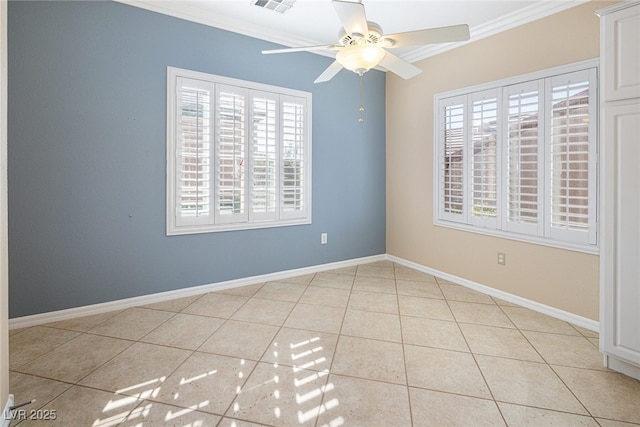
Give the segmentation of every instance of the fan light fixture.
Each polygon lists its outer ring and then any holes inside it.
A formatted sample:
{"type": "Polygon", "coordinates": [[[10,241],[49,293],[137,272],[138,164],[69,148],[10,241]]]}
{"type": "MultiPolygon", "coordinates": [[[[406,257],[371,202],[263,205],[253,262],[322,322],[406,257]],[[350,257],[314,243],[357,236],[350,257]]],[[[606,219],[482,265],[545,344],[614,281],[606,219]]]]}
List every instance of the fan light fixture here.
{"type": "MultiPolygon", "coordinates": [[[[401,48],[413,46],[463,41],[469,40],[470,36],[468,25],[464,24],[418,30],[387,35],[383,35],[382,28],[376,23],[367,20],[364,5],[361,0],[332,0],[331,2],[342,25],[338,35],[338,44],[333,44],[279,49],[263,50],[262,54],[324,50],[337,50],[336,60],[313,82],[318,83],[330,81],[343,67],[360,75],[360,113],[359,122],[363,121],[362,114],[364,107],[362,103],[362,86],[363,74],[369,70],[379,65],[386,71],[390,71],[405,79],[411,78],[419,74],[422,70],[385,49],[390,48],[401,48]]],[[[256,4],[268,7],[269,2],[291,5],[295,0],[253,0],[256,4]]]]}
{"type": "Polygon", "coordinates": [[[380,61],[384,58],[386,51],[381,47],[369,44],[357,44],[344,47],[338,52],[336,58],[339,63],[345,68],[354,72],[362,76],[366,72],[370,69],[378,65],[380,61]]]}

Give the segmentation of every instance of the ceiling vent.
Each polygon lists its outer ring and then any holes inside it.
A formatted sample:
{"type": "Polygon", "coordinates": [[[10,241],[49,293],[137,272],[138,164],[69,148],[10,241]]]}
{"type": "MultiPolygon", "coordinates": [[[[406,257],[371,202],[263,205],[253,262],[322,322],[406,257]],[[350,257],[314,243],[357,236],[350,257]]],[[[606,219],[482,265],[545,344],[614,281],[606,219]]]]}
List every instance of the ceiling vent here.
{"type": "Polygon", "coordinates": [[[253,4],[259,7],[275,11],[280,13],[284,13],[292,7],[296,0],[252,0],[252,4],[253,4]]]}

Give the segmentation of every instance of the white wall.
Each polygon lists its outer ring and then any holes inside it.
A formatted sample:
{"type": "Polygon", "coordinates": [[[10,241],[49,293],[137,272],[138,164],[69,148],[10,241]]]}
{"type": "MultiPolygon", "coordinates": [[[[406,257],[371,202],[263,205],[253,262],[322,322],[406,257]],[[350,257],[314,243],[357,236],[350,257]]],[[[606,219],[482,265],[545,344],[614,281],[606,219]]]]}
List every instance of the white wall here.
{"type": "Polygon", "coordinates": [[[1,0],[0,5],[0,412],[4,407],[8,397],[9,381],[8,368],[9,364],[8,337],[8,279],[7,268],[8,264],[7,192],[7,29],[7,0],[1,0]]]}

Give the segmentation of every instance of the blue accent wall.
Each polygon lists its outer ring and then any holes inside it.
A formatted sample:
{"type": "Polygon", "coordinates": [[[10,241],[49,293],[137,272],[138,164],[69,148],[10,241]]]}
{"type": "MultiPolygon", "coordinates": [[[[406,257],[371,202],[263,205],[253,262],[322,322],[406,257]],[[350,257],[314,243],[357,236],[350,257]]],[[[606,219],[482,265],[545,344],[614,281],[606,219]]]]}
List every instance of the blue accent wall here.
{"type": "Polygon", "coordinates": [[[112,2],[9,1],[8,12],[9,68],[8,136],[10,318],[17,317],[344,260],[385,253],[385,76],[374,70],[364,76],[365,123],[358,124],[359,90],[358,76],[344,69],[329,83],[313,84],[314,80],[333,60],[309,53],[263,56],[261,49],[278,47],[268,42],[112,2]],[[312,225],[167,237],[165,233],[166,163],[166,66],[172,66],[313,92],[313,221],[312,225]],[[320,233],[328,232],[329,244],[320,246],[320,233]]]}

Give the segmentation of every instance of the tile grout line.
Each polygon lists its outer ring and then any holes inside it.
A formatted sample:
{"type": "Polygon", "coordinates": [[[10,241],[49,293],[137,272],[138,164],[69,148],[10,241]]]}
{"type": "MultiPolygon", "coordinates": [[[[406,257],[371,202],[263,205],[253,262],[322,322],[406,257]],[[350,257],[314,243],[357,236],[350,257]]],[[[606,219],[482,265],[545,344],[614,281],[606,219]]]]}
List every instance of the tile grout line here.
{"type": "MultiPolygon", "coordinates": [[[[101,368],[123,353],[137,343],[145,344],[184,350],[186,349],[179,348],[172,346],[148,343],[140,341],[145,337],[173,318],[177,316],[178,312],[171,312],[173,315],[168,318],[163,322],[162,322],[146,334],[140,337],[132,344],[124,349],[117,355],[110,359],[109,362],[106,362],[91,373],[96,372],[101,368]]],[[[149,398],[142,398],[138,396],[124,395],[127,396],[135,397],[138,403],[125,415],[124,422],[133,414],[133,412],[143,405],[145,401],[149,401],[149,398]]],[[[183,365],[195,352],[195,350],[187,350],[191,353],[186,356],[184,360],[176,366],[172,372],[167,374],[165,378],[165,381],[183,365]]],[[[92,388],[114,394],[118,391],[104,390],[93,387],[92,388]]],[[[152,400],[151,400],[151,402],[157,402],[152,400]]],[[[199,297],[196,301],[200,299],[199,297]]]]}
{"type": "MultiPolygon", "coordinates": [[[[41,378],[60,383],[69,384],[69,387],[46,402],[40,408],[44,407],[60,397],[74,387],[80,387],[89,388],[105,392],[112,393],[110,390],[104,390],[80,384],[80,382],[110,362],[136,343],[136,341],[121,338],[111,337],[107,337],[118,339],[124,341],[130,341],[130,344],[114,355],[110,358],[106,360],[88,373],[74,382],[65,381],[55,378],[44,377],[42,376],[14,370],[14,372],[18,372],[23,374],[41,378]]],[[[54,349],[59,347],[83,336],[89,335],[98,336],[103,336],[90,332],[90,331],[112,319],[126,310],[118,311],[113,315],[85,331],[78,331],[61,328],[53,326],[51,328],[68,331],[78,332],[78,335],[67,341],[53,348],[39,357],[21,366],[25,366],[28,364],[33,362],[39,358],[51,353],[54,349]]],[[[140,400],[140,402],[134,409],[138,407],[144,400],[140,400]]],[[[126,415],[129,416],[131,411],[126,415]]]]}
{"type": "MultiPolygon", "coordinates": [[[[597,422],[595,419],[595,417],[582,401],[575,393],[558,373],[554,368],[552,365],[547,362],[546,364],[553,373],[569,391],[571,394],[580,404],[589,416],[597,422]]],[[[546,359],[542,358],[544,359],[546,363],[546,359]]],[[[579,415],[581,414],[576,414],[579,415]]]]}
{"type": "MultiPolygon", "coordinates": [[[[69,391],[73,387],[81,387],[110,393],[114,392],[87,385],[78,384],[87,377],[97,371],[137,343],[141,343],[169,348],[173,348],[190,351],[190,354],[169,374],[167,374],[167,378],[172,375],[191,357],[202,348],[203,344],[214,335],[219,328],[226,324],[236,312],[242,308],[248,301],[256,297],[257,290],[251,295],[229,316],[223,320],[223,322],[194,350],[170,345],[149,343],[142,341],[147,336],[161,327],[186,309],[186,307],[179,311],[165,310],[160,311],[167,311],[172,314],[171,316],[156,326],[141,337],[134,340],[129,339],[97,334],[90,331],[118,315],[117,314],[94,325],[89,329],[85,331],[76,331],[55,326],[41,325],[44,327],[79,333],[76,336],[51,349],[22,366],[25,366],[34,361],[49,354],[57,348],[83,336],[91,335],[96,336],[107,337],[131,342],[128,346],[112,357],[75,382],[69,382],[40,376],[19,371],[20,368],[12,369],[15,372],[68,385],[66,389],[55,396],[45,403],[45,406],[69,391]]],[[[464,322],[459,322],[457,318],[453,313],[449,299],[445,296],[442,287],[436,278],[436,284],[440,290],[449,309],[453,316],[454,321],[463,338],[468,349],[474,360],[476,366],[482,376],[491,397],[490,399],[471,396],[478,399],[489,400],[493,401],[501,415],[506,425],[506,419],[498,403],[499,402],[520,407],[531,408],[583,417],[587,417],[592,419],[598,424],[600,424],[592,413],[556,371],[555,367],[562,367],[566,365],[553,365],[548,361],[524,334],[523,331],[527,331],[530,329],[522,329],[517,326],[506,312],[503,306],[494,301],[494,304],[498,306],[500,310],[515,327],[505,329],[515,329],[534,350],[537,355],[541,358],[542,362],[536,362],[523,360],[515,357],[509,357],[486,355],[490,357],[520,361],[538,363],[546,365],[569,391],[573,397],[577,400],[588,415],[578,413],[567,410],[552,409],[544,407],[532,406],[525,404],[510,402],[506,402],[496,400],[492,390],[489,386],[476,358],[476,353],[472,351],[467,338],[462,331],[461,324],[467,324],[464,322]]],[[[402,346],[407,396],[409,407],[409,414],[413,424],[413,409],[411,403],[411,398],[405,348],[404,330],[402,326],[402,315],[400,311],[400,305],[398,291],[398,283],[397,266],[393,263],[394,280],[396,304],[398,309],[398,319],[400,322],[400,338],[402,346]]],[[[354,286],[357,276],[357,267],[356,272],[352,277],[351,284],[347,298],[347,304],[344,308],[339,330],[337,334],[336,345],[333,351],[333,355],[325,384],[325,389],[328,383],[328,379],[334,364],[339,342],[342,337],[351,336],[343,334],[343,329],[350,300],[354,290],[354,286]]],[[[273,342],[285,326],[284,325],[293,311],[299,305],[303,294],[311,285],[313,278],[305,286],[305,291],[299,296],[283,322],[279,326],[273,338],[262,354],[256,362],[252,370],[246,377],[241,386],[244,387],[251,376],[271,347],[273,342]]],[[[565,322],[574,329],[577,335],[542,331],[530,330],[537,333],[575,337],[580,337],[588,341],[593,346],[593,342],[587,336],[577,329],[570,322],[565,322]]],[[[127,413],[127,417],[131,415],[134,411],[142,406],[147,399],[136,396],[137,403],[135,407],[127,413]]],[[[427,388],[418,386],[417,388],[442,393],[470,397],[466,394],[456,393],[427,388]]],[[[221,425],[226,413],[231,407],[237,398],[237,395],[232,399],[230,404],[221,415],[217,425],[221,425]]],[[[373,381],[390,384],[398,385],[399,384],[381,380],[375,380],[358,376],[344,375],[348,377],[373,381]]],[[[575,366],[567,364],[568,368],[599,372],[607,372],[585,367],[575,366]]],[[[314,424],[318,426],[321,413],[319,411],[314,424]]],[[[321,402],[321,406],[325,404],[326,394],[323,393],[323,397],[321,402]]],[[[191,303],[194,303],[207,294],[203,294],[191,303]]],[[[17,335],[32,328],[25,328],[25,330],[17,333],[17,335]]],[[[377,341],[394,342],[385,340],[371,339],[377,341]]],[[[606,417],[602,419],[610,419],[615,420],[613,417],[606,417]]],[[[163,402],[151,400],[150,402],[159,403],[163,402]]],[[[173,404],[179,408],[185,406],[173,404]]],[[[233,356],[221,355],[227,357],[238,357],[233,356]]],[[[145,308],[144,306],[131,308],[145,308]]],[[[442,348],[438,347],[425,346],[433,348],[442,348]]],[[[364,309],[360,311],[372,311],[364,309]]],[[[420,316],[409,316],[420,318],[420,316]]],[[[204,317],[211,318],[210,316],[202,316],[204,317]]],[[[231,415],[228,417],[237,418],[231,415]]],[[[192,315],[199,316],[197,313],[192,315]]],[[[209,352],[202,352],[209,354],[209,352]]]]}
{"type": "MultiPolygon", "coordinates": [[[[560,376],[553,368],[539,350],[529,339],[522,331],[523,331],[501,306],[498,303],[498,306],[508,319],[512,322],[516,329],[524,339],[534,350],[545,364],[561,382],[567,389],[576,400],[593,420],[595,421],[595,418],[582,401],[577,397],[575,393],[565,382],[560,376]]],[[[542,333],[544,332],[538,331],[531,331],[534,332],[542,333]]],[[[568,322],[564,322],[571,326],[573,326],[568,322]]],[[[572,413],[575,415],[584,415],[580,414],[572,413]]],[[[566,335],[564,334],[556,334],[559,335],[566,335]]],[[[544,408],[550,410],[552,409],[544,408]]]]}
{"type": "MultiPolygon", "coordinates": [[[[172,372],[165,377],[168,378],[175,373],[192,357],[198,352],[208,354],[212,353],[202,352],[198,350],[222,327],[226,324],[229,319],[251,298],[247,296],[247,300],[235,310],[216,328],[194,349],[189,349],[191,352],[182,362],[178,364],[172,372]]],[[[190,314],[183,311],[189,307],[202,299],[207,295],[214,292],[208,292],[203,294],[198,298],[185,307],[180,310],[176,315],[179,313],[184,314],[190,314]]],[[[189,409],[189,408],[173,402],[173,406],[185,409],[189,409]]],[[[167,345],[163,345],[164,347],[175,348],[183,350],[187,350],[182,348],[167,345]]],[[[148,399],[142,399],[140,404],[136,406],[136,409],[148,399]]],[[[222,414],[218,423],[219,424],[224,417],[224,414],[222,414]]],[[[243,383],[243,385],[245,384],[250,374],[249,374],[243,383]]],[[[162,402],[151,400],[151,402],[162,403],[162,402]]],[[[206,317],[215,317],[213,316],[203,316],[206,317]]],[[[233,398],[231,404],[232,404],[235,398],[233,398]]],[[[226,408],[225,412],[230,408],[226,408]]],[[[218,415],[220,414],[212,413],[218,415]]]]}
{"type": "MultiPolygon", "coordinates": [[[[298,302],[296,301],[285,318],[260,356],[249,373],[246,376],[245,380],[238,387],[235,395],[223,412],[217,426],[220,426],[223,420],[227,415],[226,415],[233,406],[247,383],[260,364],[265,355],[271,348],[272,344],[284,326],[287,320],[295,308],[298,302]]],[[[269,282],[264,282],[262,286],[251,295],[247,299],[234,313],[230,315],[228,319],[219,327],[221,328],[235,314],[250,300],[255,297],[258,292],[269,282]]],[[[234,418],[245,421],[254,422],[253,420],[248,420],[236,417],[234,413],[233,419],[234,418]]],[[[215,332],[201,344],[199,348],[203,346],[205,342],[209,340],[215,332]]],[[[315,272],[311,280],[312,281],[317,273],[315,272]]],[[[305,285],[305,290],[308,288],[309,284],[305,285]]],[[[260,422],[256,421],[256,423],[261,424],[260,422]]],[[[250,324],[254,322],[246,322],[250,324]]],[[[299,302],[300,297],[298,299],[299,302]]]]}
{"type": "Polygon", "coordinates": [[[476,367],[481,376],[484,383],[491,397],[491,400],[495,406],[503,421],[506,427],[509,425],[495,397],[494,393],[489,384],[477,360],[476,356],[468,342],[467,338],[461,328],[457,318],[451,309],[448,299],[439,282],[436,277],[436,281],[445,299],[445,301],[454,319],[459,332],[463,338],[476,367]]]}
{"type": "Polygon", "coordinates": [[[398,286],[397,279],[396,265],[397,264],[393,263],[394,274],[394,278],[396,293],[396,301],[398,312],[398,318],[400,325],[401,343],[402,349],[403,361],[405,376],[405,384],[408,407],[409,407],[409,414],[410,420],[412,427],[415,423],[414,422],[413,410],[411,402],[411,396],[409,378],[407,364],[406,351],[404,335],[404,331],[402,319],[402,315],[400,307],[400,299],[398,293],[398,286]]]}
{"type": "MultiPolygon", "coordinates": [[[[167,374],[165,379],[170,377],[172,375],[190,359],[202,346],[218,329],[223,326],[230,317],[228,318],[219,326],[195,349],[188,349],[171,345],[164,344],[160,344],[148,343],[141,340],[148,335],[173,318],[177,316],[177,314],[189,314],[183,311],[190,306],[206,296],[210,292],[201,295],[195,300],[178,312],[170,311],[173,315],[156,327],[151,331],[141,337],[136,341],[121,352],[118,355],[122,354],[125,350],[137,343],[160,346],[161,347],[176,349],[190,352],[181,363],[178,364],[172,372],[167,374]]],[[[150,400],[147,398],[141,399],[143,398],[136,397],[139,402],[127,415],[127,417],[130,416],[133,411],[138,408],[146,401],[150,401],[156,403],[163,403],[155,400],[150,400]]],[[[106,391],[104,392],[115,393],[110,390],[104,390],[99,388],[91,387],[97,390],[106,391]]],[[[185,409],[189,409],[181,405],[173,403],[173,406],[178,407],[185,409]]],[[[244,305],[243,303],[230,315],[232,315],[244,305]]],[[[99,369],[104,366],[108,363],[106,361],[105,364],[101,365],[99,369]]],[[[202,316],[211,318],[213,316],[202,316]]],[[[116,356],[108,361],[113,360],[116,356]]],[[[91,373],[98,371],[96,370],[91,373]]],[[[247,302],[249,299],[247,297],[247,302]]],[[[224,417],[224,414],[221,416],[224,417]]]]}
{"type": "MultiPolygon", "coordinates": [[[[333,366],[335,360],[335,356],[342,336],[342,330],[348,307],[349,302],[352,294],[354,285],[357,275],[357,271],[359,266],[356,266],[356,270],[353,275],[349,289],[347,300],[347,304],[345,305],[343,314],[339,329],[337,333],[336,343],[333,352],[331,359],[331,363],[328,370],[327,375],[327,379],[325,383],[325,391],[329,383],[329,380],[332,374],[333,366]]],[[[326,403],[326,391],[322,396],[320,404],[318,408],[318,413],[314,425],[316,427],[318,426],[319,420],[326,403]]]]}

